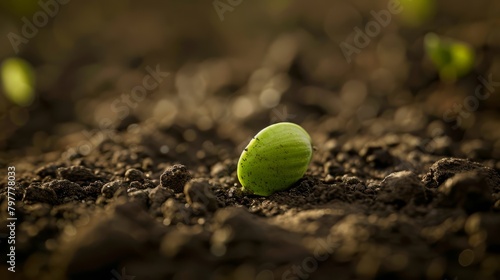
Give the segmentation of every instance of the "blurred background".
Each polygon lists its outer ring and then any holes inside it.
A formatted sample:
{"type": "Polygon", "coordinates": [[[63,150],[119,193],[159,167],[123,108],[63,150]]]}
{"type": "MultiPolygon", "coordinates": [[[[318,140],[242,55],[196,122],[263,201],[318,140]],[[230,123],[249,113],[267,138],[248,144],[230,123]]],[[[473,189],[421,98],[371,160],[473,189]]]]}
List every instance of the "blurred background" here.
{"type": "MultiPolygon", "coordinates": [[[[10,157],[74,148],[81,154],[88,153],[95,138],[111,137],[116,132],[136,129],[138,124],[174,134],[191,143],[201,134],[213,135],[236,144],[243,142],[258,129],[272,122],[291,120],[322,131],[327,136],[349,137],[355,134],[383,135],[394,131],[441,139],[431,151],[440,154],[441,148],[473,138],[482,137],[479,149],[486,144],[493,153],[482,156],[500,158],[500,126],[498,109],[500,105],[500,2],[492,0],[465,1],[447,0],[356,1],[338,0],[288,1],[201,1],[59,0],[1,0],[0,5],[0,55],[2,86],[0,90],[0,150],[2,161],[10,157]],[[148,75],[150,88],[140,91],[148,75]]],[[[169,146],[159,145],[157,151],[163,153],[183,151],[177,142],[169,146]]]]}

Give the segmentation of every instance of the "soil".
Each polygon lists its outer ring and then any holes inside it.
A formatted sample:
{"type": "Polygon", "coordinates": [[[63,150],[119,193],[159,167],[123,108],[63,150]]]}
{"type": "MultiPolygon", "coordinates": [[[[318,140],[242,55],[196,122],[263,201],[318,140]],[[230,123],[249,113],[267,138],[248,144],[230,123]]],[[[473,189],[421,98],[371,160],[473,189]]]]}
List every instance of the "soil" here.
{"type": "MultiPolygon", "coordinates": [[[[244,67],[228,58],[220,58],[220,64],[187,63],[164,81],[168,99],[156,92],[128,114],[113,121],[112,128],[100,129],[97,124],[86,124],[88,133],[82,133],[82,119],[54,116],[54,122],[41,120],[9,136],[0,164],[0,191],[2,244],[7,243],[7,166],[16,168],[16,273],[10,273],[4,260],[0,265],[0,279],[141,279],[440,279],[500,279],[500,132],[499,98],[494,94],[458,126],[459,115],[451,123],[443,118],[443,112],[472,94],[479,83],[477,76],[487,77],[498,70],[500,59],[497,43],[475,41],[479,61],[473,71],[453,84],[444,84],[424,59],[421,43],[424,32],[384,38],[388,40],[407,40],[403,52],[404,75],[393,64],[375,73],[381,55],[376,42],[362,51],[355,68],[348,70],[341,52],[333,54],[330,45],[313,36],[315,30],[309,30],[311,38],[300,32],[290,32],[276,37],[274,45],[293,47],[289,56],[278,54],[270,46],[257,63],[244,67]],[[299,123],[311,136],[315,149],[307,174],[289,189],[264,197],[243,194],[236,175],[236,163],[248,140],[262,128],[280,121],[299,123]],[[270,83],[283,92],[276,106],[259,106],[260,89],[270,83]],[[47,127],[50,144],[33,148],[25,143],[39,129],[33,127],[47,127]],[[198,76],[220,68],[235,75],[223,81],[200,80],[198,76]],[[327,65],[337,62],[345,68],[334,71],[327,65]],[[325,62],[313,70],[311,61],[325,62]],[[197,96],[201,86],[207,92],[197,96]],[[151,117],[145,117],[144,111],[151,111],[151,117]]],[[[43,98],[31,116],[52,110],[67,111],[65,102],[49,105],[43,98]]],[[[108,109],[110,97],[105,95],[91,97],[99,104],[108,109]]],[[[141,60],[130,70],[132,79],[147,64],[141,60]]],[[[487,33],[499,29],[493,25],[472,25],[487,33]]],[[[457,11],[450,8],[449,19],[457,11]]]]}

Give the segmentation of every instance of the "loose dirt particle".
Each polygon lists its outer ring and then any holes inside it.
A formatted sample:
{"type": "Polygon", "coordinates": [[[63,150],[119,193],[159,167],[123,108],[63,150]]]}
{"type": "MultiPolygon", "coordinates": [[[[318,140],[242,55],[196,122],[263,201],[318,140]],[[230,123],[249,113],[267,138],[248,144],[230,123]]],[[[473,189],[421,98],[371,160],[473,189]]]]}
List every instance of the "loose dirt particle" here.
{"type": "Polygon", "coordinates": [[[177,193],[183,192],[184,186],[192,177],[186,166],[180,164],[176,164],[166,169],[163,173],[160,178],[161,184],[162,187],[171,189],[177,193]]]}

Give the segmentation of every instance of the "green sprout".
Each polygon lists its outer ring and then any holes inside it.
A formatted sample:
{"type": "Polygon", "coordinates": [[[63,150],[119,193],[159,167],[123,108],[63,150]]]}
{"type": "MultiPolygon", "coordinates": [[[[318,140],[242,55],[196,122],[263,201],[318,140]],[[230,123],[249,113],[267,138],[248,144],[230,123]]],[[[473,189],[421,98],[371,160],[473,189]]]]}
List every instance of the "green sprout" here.
{"type": "Polygon", "coordinates": [[[424,39],[424,44],[425,50],[428,56],[438,70],[441,80],[452,82],[461,77],[469,73],[474,63],[474,57],[475,57],[473,49],[466,43],[448,38],[443,38],[433,33],[428,33],[424,39]]]}
{"type": "Polygon", "coordinates": [[[4,61],[0,67],[1,76],[4,92],[7,98],[14,103],[20,106],[28,106],[34,101],[34,92],[35,76],[33,68],[27,61],[19,58],[9,58],[4,61]]]}
{"type": "Polygon", "coordinates": [[[311,160],[313,150],[310,136],[303,128],[298,125],[286,122],[282,122],[268,126],[259,132],[250,142],[244,150],[241,155],[237,165],[237,174],[244,191],[250,193],[263,196],[268,196],[278,191],[284,190],[288,188],[300,179],[305,173],[311,160]]]}

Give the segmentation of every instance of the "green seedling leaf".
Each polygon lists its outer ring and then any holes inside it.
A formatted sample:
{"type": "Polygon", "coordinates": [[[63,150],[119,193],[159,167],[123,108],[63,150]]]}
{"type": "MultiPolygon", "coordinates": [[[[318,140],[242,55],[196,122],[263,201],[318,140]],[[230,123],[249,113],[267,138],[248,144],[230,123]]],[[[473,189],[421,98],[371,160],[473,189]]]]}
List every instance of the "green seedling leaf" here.
{"type": "Polygon", "coordinates": [[[443,38],[433,33],[428,33],[424,39],[424,45],[426,53],[439,72],[440,78],[445,81],[452,82],[461,77],[469,73],[473,66],[475,57],[473,49],[466,43],[447,38],[443,38]]]}

